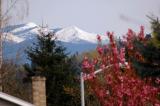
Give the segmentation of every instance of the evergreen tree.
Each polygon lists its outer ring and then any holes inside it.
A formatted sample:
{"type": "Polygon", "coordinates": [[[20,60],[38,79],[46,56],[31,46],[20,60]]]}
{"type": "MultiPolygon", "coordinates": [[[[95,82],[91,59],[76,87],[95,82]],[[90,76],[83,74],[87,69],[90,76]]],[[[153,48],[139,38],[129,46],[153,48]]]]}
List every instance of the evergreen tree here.
{"type": "Polygon", "coordinates": [[[145,43],[137,40],[135,38],[134,43],[134,49],[138,51],[141,55],[143,59],[143,61],[140,61],[133,57],[134,58],[130,57],[127,58],[130,58],[133,64],[133,66],[136,70],[137,74],[141,76],[143,78],[148,77],[152,77],[153,79],[157,77],[160,77],[160,24],[158,19],[150,18],[151,20],[151,25],[152,33],[151,37],[148,37],[148,34],[145,39],[146,39],[145,43]]]}
{"type": "Polygon", "coordinates": [[[53,41],[54,35],[55,34],[50,33],[46,35],[42,33],[40,36],[37,36],[38,40],[38,42],[33,44],[35,45],[34,46],[27,49],[26,52],[28,56],[31,61],[31,64],[25,64],[24,66],[26,70],[28,73],[28,78],[32,77],[33,76],[45,76],[46,78],[46,87],[47,101],[47,105],[50,106],[77,106],[78,104],[77,98],[78,99],[79,99],[77,96],[73,95],[71,91],[76,91],[77,87],[76,79],[77,75],[76,73],[77,67],[74,67],[72,63],[73,63],[72,58],[68,58],[67,54],[65,52],[65,48],[62,46],[56,43],[54,39],[53,41]]]}

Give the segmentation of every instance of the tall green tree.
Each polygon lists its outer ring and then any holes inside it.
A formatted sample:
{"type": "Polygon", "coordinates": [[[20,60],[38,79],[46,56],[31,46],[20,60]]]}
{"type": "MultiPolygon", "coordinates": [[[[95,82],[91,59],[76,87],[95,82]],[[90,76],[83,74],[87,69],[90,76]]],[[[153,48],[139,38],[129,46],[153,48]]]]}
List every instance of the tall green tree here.
{"type": "Polygon", "coordinates": [[[54,39],[53,41],[54,35],[55,34],[50,33],[46,35],[42,33],[40,36],[37,36],[38,42],[33,44],[35,45],[34,46],[27,49],[26,52],[28,56],[31,61],[31,64],[25,64],[24,66],[28,73],[28,78],[32,77],[33,76],[45,76],[46,78],[46,87],[47,101],[47,105],[50,106],[78,106],[78,100],[77,95],[74,95],[74,90],[76,93],[77,85],[78,84],[76,81],[77,76],[77,72],[76,74],[77,67],[74,67],[73,62],[74,61],[71,57],[70,59],[65,52],[65,48],[59,44],[56,43],[54,39]]]}
{"type": "Polygon", "coordinates": [[[140,61],[135,58],[130,57],[128,57],[132,60],[134,68],[136,69],[137,74],[141,76],[142,78],[149,77],[155,78],[160,77],[160,23],[157,17],[157,19],[156,19],[152,17],[150,17],[151,21],[151,25],[152,33],[149,37],[149,35],[146,35],[145,41],[146,39],[145,43],[140,41],[137,41],[136,39],[132,42],[134,42],[134,49],[138,51],[141,55],[143,59],[143,61],[140,61]]]}

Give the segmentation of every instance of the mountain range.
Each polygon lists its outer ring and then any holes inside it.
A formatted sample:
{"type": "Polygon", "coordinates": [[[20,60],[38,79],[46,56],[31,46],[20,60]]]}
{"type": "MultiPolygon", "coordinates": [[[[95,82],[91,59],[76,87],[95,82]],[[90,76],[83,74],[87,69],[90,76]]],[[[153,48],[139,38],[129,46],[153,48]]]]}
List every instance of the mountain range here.
{"type": "MultiPolygon", "coordinates": [[[[14,25],[8,26],[2,29],[3,33],[3,50],[4,58],[7,59],[11,59],[17,61],[17,59],[20,63],[23,62],[27,62],[27,57],[24,51],[27,47],[32,46],[33,42],[36,42],[37,38],[36,36],[40,34],[39,32],[42,28],[34,23],[25,23],[27,24],[14,25]]],[[[84,51],[88,51],[94,49],[95,49],[97,42],[97,34],[91,33],[86,32],[75,26],[69,26],[69,27],[53,29],[45,28],[43,27],[43,31],[46,33],[50,32],[50,31],[55,33],[55,37],[56,37],[58,42],[60,42],[65,48],[66,46],[66,52],[73,54],[77,52],[80,53],[84,51]]],[[[105,38],[103,35],[102,38],[105,38]]]]}

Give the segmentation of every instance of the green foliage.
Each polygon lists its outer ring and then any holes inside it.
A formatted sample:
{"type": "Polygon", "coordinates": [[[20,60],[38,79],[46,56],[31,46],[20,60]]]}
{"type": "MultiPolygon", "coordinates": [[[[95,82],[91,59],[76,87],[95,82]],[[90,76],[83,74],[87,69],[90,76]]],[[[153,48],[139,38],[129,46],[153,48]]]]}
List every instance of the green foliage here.
{"type": "Polygon", "coordinates": [[[151,25],[152,33],[153,37],[152,42],[156,47],[160,48],[160,23],[158,18],[150,17],[149,17],[151,20],[151,25]]]}
{"type": "Polygon", "coordinates": [[[134,58],[132,59],[133,65],[135,68],[138,74],[142,77],[156,77],[160,76],[160,49],[156,48],[152,43],[147,43],[149,44],[143,45],[143,44],[139,42],[139,44],[137,41],[136,47],[137,47],[139,51],[142,55],[144,59],[144,61],[139,61],[134,58]]]}
{"type": "Polygon", "coordinates": [[[38,41],[33,47],[29,47],[26,51],[26,52],[28,56],[31,61],[31,64],[25,64],[24,66],[26,70],[28,73],[28,78],[32,77],[33,76],[45,76],[46,78],[46,85],[47,101],[47,105],[50,106],[75,106],[80,105],[79,97],[76,95],[74,94],[79,94],[76,92],[79,92],[77,84],[79,84],[76,79],[77,77],[77,70],[78,70],[75,64],[75,58],[73,57],[69,58],[65,52],[65,48],[62,46],[56,43],[54,39],[53,41],[54,35],[55,34],[50,33],[46,35],[45,36],[42,32],[41,36],[38,36],[38,41]]]}
{"type": "Polygon", "coordinates": [[[160,77],[160,24],[158,18],[156,19],[152,17],[148,17],[151,19],[151,25],[152,33],[151,38],[148,39],[146,36],[146,41],[142,42],[141,41],[137,41],[135,38],[134,43],[134,50],[140,53],[143,59],[143,61],[140,61],[135,58],[133,58],[127,57],[130,58],[137,73],[139,75],[143,78],[148,77],[160,77]]]}
{"type": "Polygon", "coordinates": [[[65,58],[67,57],[65,53],[64,52],[65,49],[61,46],[56,46],[56,44],[54,40],[51,40],[53,36],[52,34],[44,35],[43,33],[42,36],[37,36],[38,40],[38,44],[34,43],[34,46],[27,49],[26,52],[28,56],[32,63],[31,62],[31,66],[27,66],[30,64],[25,65],[25,67],[29,72],[30,70],[29,74],[32,76],[35,75],[42,76],[46,76],[46,74],[47,74],[45,70],[46,70],[53,73],[54,74],[55,72],[56,74],[56,69],[60,69],[58,71],[63,71],[64,64],[62,63],[65,63],[65,58]],[[55,71],[51,71],[54,70],[55,70],[55,71]]]}

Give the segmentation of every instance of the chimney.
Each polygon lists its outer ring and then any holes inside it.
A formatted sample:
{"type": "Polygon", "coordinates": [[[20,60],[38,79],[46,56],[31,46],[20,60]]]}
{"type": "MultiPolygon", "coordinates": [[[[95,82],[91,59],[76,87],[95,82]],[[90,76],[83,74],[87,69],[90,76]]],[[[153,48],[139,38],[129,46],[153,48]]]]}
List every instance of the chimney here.
{"type": "Polygon", "coordinates": [[[32,90],[33,100],[33,104],[36,106],[46,106],[46,87],[45,83],[46,79],[45,77],[35,76],[36,77],[32,77],[32,90]]]}

